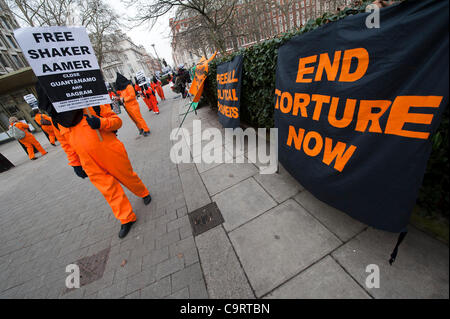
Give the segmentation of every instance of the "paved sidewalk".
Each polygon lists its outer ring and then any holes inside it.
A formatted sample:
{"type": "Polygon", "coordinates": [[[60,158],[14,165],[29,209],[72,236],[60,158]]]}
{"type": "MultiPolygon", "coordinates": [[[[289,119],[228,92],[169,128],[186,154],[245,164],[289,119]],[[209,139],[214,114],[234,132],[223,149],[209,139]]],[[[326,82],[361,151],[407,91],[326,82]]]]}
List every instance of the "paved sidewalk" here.
{"type": "MultiPolygon", "coordinates": [[[[259,164],[208,164],[198,163],[178,165],[189,212],[210,202],[216,202],[225,220],[224,224],[195,237],[209,295],[214,298],[449,298],[449,247],[411,226],[405,240],[400,247],[398,257],[393,266],[389,265],[388,260],[398,235],[372,229],[318,200],[298,183],[280,166],[279,173],[267,175],[259,174],[259,164]],[[380,272],[380,288],[366,288],[367,275],[366,267],[371,264],[378,265],[380,272]]],[[[224,133],[218,120],[216,111],[209,108],[200,108],[197,116],[190,112],[183,126],[186,130],[185,144],[193,144],[193,121],[199,119],[203,130],[218,128],[224,133]]],[[[230,157],[239,156],[248,149],[233,154],[231,144],[225,144],[222,149],[230,157]]],[[[206,140],[200,145],[205,146],[210,140],[206,140]]],[[[184,108],[180,106],[180,113],[185,112],[184,108]]]]}
{"type": "MultiPolygon", "coordinates": [[[[0,145],[0,152],[18,166],[0,175],[0,298],[449,298],[449,248],[412,227],[401,248],[396,262],[391,268],[387,261],[396,240],[396,235],[374,230],[317,200],[281,168],[278,174],[260,176],[258,166],[253,164],[173,164],[168,155],[174,142],[168,140],[171,129],[178,126],[186,101],[176,97],[164,86],[167,100],[160,104],[160,115],[150,113],[141,101],[141,111],[151,130],[150,137],[138,137],[136,128],[126,114],[122,112],[123,125],[118,134],[119,139],[124,143],[134,168],[151,192],[154,201],[147,207],[126,189],[139,220],[124,241],[116,237],[120,226],[102,196],[89,181],[78,178],[67,164],[66,156],[60,147],[52,148],[41,132],[37,137],[50,154],[31,162],[16,142],[0,145]],[[69,292],[65,287],[67,265],[100,252],[107,253],[102,278],[69,292]],[[211,202],[216,202],[225,220],[222,224],[194,238],[187,214],[211,202]],[[369,289],[365,287],[366,267],[371,263],[380,267],[380,289],[369,289]]],[[[192,120],[200,118],[203,129],[220,126],[215,112],[205,106],[195,115],[190,112],[184,126],[192,136],[192,120]]],[[[222,150],[229,151],[227,144],[222,150]]]]}

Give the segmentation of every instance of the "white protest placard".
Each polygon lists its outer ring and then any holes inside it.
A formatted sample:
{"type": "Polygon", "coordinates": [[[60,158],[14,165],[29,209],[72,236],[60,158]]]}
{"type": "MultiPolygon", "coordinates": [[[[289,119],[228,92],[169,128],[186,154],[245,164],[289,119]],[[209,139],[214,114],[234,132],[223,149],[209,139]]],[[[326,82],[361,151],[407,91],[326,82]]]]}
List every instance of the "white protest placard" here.
{"type": "Polygon", "coordinates": [[[87,33],[85,27],[33,27],[21,28],[14,31],[14,35],[26,58],[57,112],[62,112],[94,106],[111,103],[99,66],[87,33]]]}
{"type": "Polygon", "coordinates": [[[145,84],[146,79],[145,74],[143,70],[139,70],[141,71],[136,72],[136,78],[139,86],[143,85],[144,84],[145,84]]]}
{"type": "Polygon", "coordinates": [[[28,94],[24,96],[24,99],[29,106],[33,109],[39,108],[38,107],[38,102],[36,98],[33,94],[28,94]]]}

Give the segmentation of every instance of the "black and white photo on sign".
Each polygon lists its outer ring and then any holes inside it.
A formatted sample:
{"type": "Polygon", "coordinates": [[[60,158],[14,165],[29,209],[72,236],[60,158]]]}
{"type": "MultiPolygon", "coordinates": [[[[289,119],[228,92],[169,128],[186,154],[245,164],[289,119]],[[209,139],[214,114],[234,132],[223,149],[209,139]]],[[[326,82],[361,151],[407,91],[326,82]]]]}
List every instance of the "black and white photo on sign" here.
{"type": "Polygon", "coordinates": [[[39,108],[38,107],[38,102],[36,98],[33,94],[28,94],[24,96],[24,99],[29,106],[33,109],[39,108]]]}
{"type": "Polygon", "coordinates": [[[137,83],[139,86],[144,85],[147,81],[147,79],[143,70],[139,70],[141,71],[136,72],[136,78],[138,83],[137,83]]]}
{"type": "Polygon", "coordinates": [[[58,27],[31,27],[16,29],[14,34],[27,60],[41,85],[45,90],[57,112],[63,112],[98,105],[111,103],[97,60],[85,27],[58,27]]]}

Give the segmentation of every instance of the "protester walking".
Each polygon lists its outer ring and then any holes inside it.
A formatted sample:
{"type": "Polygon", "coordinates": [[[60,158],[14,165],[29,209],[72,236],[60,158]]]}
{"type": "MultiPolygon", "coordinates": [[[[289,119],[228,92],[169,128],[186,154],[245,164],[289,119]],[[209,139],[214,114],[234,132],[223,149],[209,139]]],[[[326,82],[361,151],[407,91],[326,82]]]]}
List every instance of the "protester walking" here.
{"type": "Polygon", "coordinates": [[[132,167],[125,148],[121,141],[117,138],[115,133],[122,125],[122,120],[111,109],[110,105],[103,105],[88,108],[91,115],[90,117],[86,109],[80,109],[61,113],[57,113],[47,95],[38,84],[36,88],[39,98],[39,108],[49,113],[52,117],[56,135],[68,157],[69,165],[73,167],[75,174],[83,179],[87,177],[102,194],[110,206],[115,216],[121,223],[119,238],[124,238],[128,233],[134,223],[137,219],[130,202],[123,190],[121,184],[128,188],[135,195],[142,198],[146,206],[151,203],[151,197],[149,191],[132,167]]]}
{"type": "Polygon", "coordinates": [[[56,138],[53,127],[51,118],[47,115],[42,113],[38,110],[34,118],[35,121],[41,128],[46,135],[49,140],[51,145],[56,146],[55,141],[56,143],[56,138]]]}
{"type": "Polygon", "coordinates": [[[29,156],[30,160],[34,160],[38,158],[35,157],[34,148],[35,147],[37,151],[43,155],[45,155],[48,153],[45,150],[37,140],[29,131],[29,126],[25,123],[18,121],[17,117],[10,117],[9,121],[10,123],[10,131],[9,129],[10,134],[22,144],[24,145],[26,149],[29,156]]]}
{"type": "Polygon", "coordinates": [[[115,86],[117,90],[117,93],[124,104],[124,108],[125,108],[128,114],[137,127],[140,135],[146,136],[150,134],[150,130],[142,116],[140,110],[138,101],[136,99],[136,94],[131,81],[127,79],[119,73],[117,73],[117,77],[116,79],[115,86]]]}

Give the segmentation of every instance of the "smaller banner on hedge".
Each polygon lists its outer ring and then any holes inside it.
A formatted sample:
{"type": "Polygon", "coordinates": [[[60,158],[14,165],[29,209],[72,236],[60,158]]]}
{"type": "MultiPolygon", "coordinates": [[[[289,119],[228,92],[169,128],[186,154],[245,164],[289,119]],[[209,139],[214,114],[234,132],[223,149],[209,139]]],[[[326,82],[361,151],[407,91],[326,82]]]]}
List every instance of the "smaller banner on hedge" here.
{"type": "Polygon", "coordinates": [[[208,71],[208,64],[213,60],[217,53],[217,50],[208,60],[207,58],[203,56],[198,63],[197,63],[193,80],[189,90],[189,93],[193,95],[193,99],[192,100],[194,103],[199,102],[200,99],[203,91],[204,83],[205,82],[208,71]]]}
{"type": "Polygon", "coordinates": [[[59,27],[28,27],[15,30],[14,34],[26,58],[57,112],[63,112],[98,105],[111,103],[99,66],[87,33],[84,27],[59,27]]]}
{"type": "Polygon", "coordinates": [[[242,55],[235,56],[232,61],[221,64],[217,66],[217,85],[218,107],[219,121],[224,128],[235,128],[240,126],[240,98],[242,77],[243,59],[242,55]]]}

